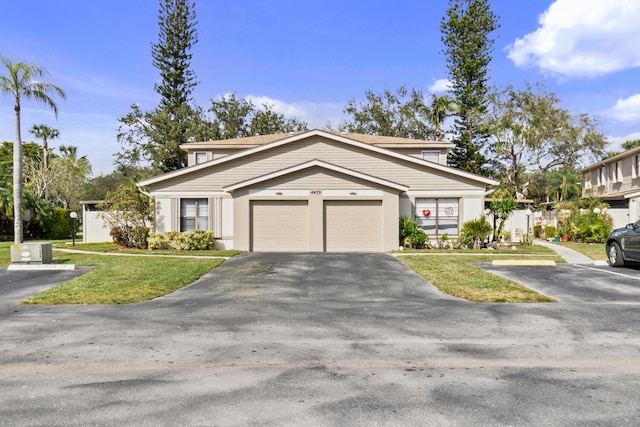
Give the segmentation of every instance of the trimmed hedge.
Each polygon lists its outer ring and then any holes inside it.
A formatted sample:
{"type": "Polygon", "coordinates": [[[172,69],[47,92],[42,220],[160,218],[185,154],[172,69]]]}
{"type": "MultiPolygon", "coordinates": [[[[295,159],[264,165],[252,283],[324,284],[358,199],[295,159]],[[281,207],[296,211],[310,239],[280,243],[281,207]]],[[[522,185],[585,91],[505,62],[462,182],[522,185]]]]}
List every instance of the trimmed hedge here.
{"type": "Polygon", "coordinates": [[[148,239],[148,245],[149,249],[161,249],[184,250],[209,250],[214,249],[214,233],[211,231],[201,231],[180,232],[172,231],[164,234],[160,233],[152,233],[148,239]]]}

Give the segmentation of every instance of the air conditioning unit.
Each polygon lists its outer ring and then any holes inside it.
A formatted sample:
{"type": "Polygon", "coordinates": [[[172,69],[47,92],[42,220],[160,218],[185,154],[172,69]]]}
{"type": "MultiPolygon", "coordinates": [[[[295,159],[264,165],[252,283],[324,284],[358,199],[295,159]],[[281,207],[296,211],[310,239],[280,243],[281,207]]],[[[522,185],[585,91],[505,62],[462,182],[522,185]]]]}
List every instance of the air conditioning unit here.
{"type": "Polygon", "coordinates": [[[23,243],[21,244],[11,246],[10,254],[12,263],[48,264],[52,262],[52,243],[23,243]]]}

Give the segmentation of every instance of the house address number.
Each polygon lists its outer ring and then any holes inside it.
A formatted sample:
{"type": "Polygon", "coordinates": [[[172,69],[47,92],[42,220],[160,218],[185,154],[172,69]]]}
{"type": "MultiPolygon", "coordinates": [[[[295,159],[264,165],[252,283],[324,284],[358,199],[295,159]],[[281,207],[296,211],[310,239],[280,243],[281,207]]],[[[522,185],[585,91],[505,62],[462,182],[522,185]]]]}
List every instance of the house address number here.
{"type": "Polygon", "coordinates": [[[310,190],[310,194],[313,195],[322,195],[322,190],[310,190]]]}

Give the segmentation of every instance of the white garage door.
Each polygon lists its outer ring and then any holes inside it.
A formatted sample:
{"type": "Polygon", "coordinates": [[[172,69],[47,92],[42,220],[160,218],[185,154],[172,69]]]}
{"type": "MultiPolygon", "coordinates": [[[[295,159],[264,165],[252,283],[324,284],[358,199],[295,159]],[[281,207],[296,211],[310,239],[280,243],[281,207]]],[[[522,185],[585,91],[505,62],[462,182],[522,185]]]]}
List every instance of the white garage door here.
{"type": "Polygon", "coordinates": [[[325,201],[324,207],[325,229],[325,251],[330,252],[382,252],[382,201],[344,201],[325,201]]]}
{"type": "Polygon", "coordinates": [[[251,247],[253,251],[308,251],[308,201],[252,201],[251,206],[251,235],[252,243],[251,247]]]}

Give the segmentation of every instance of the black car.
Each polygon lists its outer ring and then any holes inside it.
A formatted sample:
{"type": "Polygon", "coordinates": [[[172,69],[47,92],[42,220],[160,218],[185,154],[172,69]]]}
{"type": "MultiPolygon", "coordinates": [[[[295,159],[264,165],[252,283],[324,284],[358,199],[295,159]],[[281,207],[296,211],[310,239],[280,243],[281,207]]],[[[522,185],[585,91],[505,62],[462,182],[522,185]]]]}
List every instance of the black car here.
{"type": "Polygon", "coordinates": [[[627,262],[640,262],[640,219],[634,223],[627,224],[625,228],[617,229],[611,232],[607,239],[606,250],[609,265],[614,266],[623,266],[627,262]]]}

